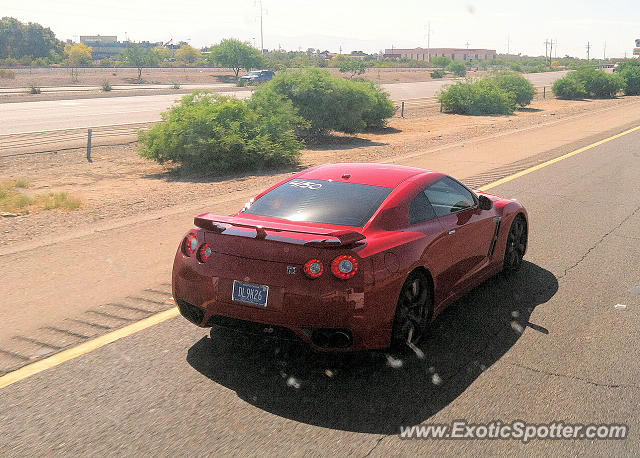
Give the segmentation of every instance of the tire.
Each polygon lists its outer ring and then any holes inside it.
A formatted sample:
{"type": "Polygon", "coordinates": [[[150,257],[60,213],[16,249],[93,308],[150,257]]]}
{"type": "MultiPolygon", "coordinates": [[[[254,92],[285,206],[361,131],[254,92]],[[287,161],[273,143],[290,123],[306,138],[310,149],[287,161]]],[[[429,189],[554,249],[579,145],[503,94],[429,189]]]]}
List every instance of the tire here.
{"type": "Polygon", "coordinates": [[[432,289],[427,275],[419,271],[413,271],[404,282],[396,308],[392,330],[391,343],[392,350],[403,350],[412,345],[417,344],[427,331],[428,325],[432,315],[432,289]],[[411,334],[411,339],[409,345],[409,337],[411,334]]]}
{"type": "Polygon", "coordinates": [[[503,267],[503,273],[508,276],[512,275],[521,268],[524,254],[526,250],[528,239],[528,229],[527,222],[522,214],[518,214],[513,221],[507,237],[503,267]]]}

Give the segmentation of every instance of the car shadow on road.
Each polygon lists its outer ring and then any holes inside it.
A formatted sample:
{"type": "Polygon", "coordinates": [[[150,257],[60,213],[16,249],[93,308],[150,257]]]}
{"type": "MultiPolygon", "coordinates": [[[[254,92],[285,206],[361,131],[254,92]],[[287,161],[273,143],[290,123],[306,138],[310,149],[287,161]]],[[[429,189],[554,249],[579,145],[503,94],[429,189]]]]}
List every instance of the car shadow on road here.
{"type": "Polygon", "coordinates": [[[211,338],[205,337],[189,348],[187,360],[195,369],[217,383],[235,391],[240,398],[261,409],[288,419],[333,429],[382,434],[397,434],[399,425],[417,424],[426,420],[461,395],[477,377],[504,355],[517,341],[523,332],[548,332],[542,325],[528,322],[535,307],[548,301],[558,290],[558,281],[552,273],[532,263],[525,262],[520,272],[510,281],[496,275],[450,307],[437,319],[429,336],[420,346],[424,354],[423,360],[413,353],[393,356],[383,352],[363,352],[355,354],[317,354],[300,344],[265,340],[259,337],[241,335],[219,328],[213,328],[211,338]]]}

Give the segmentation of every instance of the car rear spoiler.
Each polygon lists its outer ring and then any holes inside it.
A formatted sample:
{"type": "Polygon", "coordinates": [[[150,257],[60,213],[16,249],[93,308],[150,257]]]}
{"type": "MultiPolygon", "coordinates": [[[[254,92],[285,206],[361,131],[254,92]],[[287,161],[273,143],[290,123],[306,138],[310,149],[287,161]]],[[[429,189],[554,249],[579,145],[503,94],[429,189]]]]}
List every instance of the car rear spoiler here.
{"type": "Polygon", "coordinates": [[[256,238],[263,239],[267,236],[267,231],[272,232],[285,232],[318,235],[323,237],[306,242],[304,245],[309,246],[326,247],[331,246],[345,246],[353,244],[366,238],[362,233],[356,231],[346,230],[335,230],[319,227],[298,225],[293,223],[267,222],[263,225],[255,220],[231,216],[222,216],[209,213],[195,217],[194,224],[198,227],[217,233],[221,233],[228,229],[227,225],[235,227],[254,229],[256,230],[256,238]]]}

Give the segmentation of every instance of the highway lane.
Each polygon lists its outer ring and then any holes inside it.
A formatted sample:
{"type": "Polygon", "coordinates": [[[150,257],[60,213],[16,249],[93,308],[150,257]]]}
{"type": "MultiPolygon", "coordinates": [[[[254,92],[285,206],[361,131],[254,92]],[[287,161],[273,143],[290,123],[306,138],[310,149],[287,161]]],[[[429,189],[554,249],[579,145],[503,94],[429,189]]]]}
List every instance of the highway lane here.
{"type": "Polygon", "coordinates": [[[1,455],[218,455],[339,455],[374,456],[422,454],[551,456],[577,454],[620,456],[639,455],[637,397],[639,393],[640,349],[636,343],[640,297],[631,289],[640,283],[637,273],[640,208],[637,196],[640,191],[639,132],[635,132],[494,188],[490,191],[520,199],[530,212],[530,245],[523,270],[511,283],[497,276],[471,293],[440,317],[430,338],[422,346],[427,359],[407,358],[401,368],[390,367],[384,353],[368,353],[350,357],[312,355],[298,346],[260,342],[220,331],[211,335],[177,317],[0,390],[1,455]],[[523,420],[531,422],[628,423],[632,436],[624,441],[539,441],[526,445],[513,441],[400,441],[395,434],[398,424],[447,423],[462,417],[474,422],[523,420]]]}
{"type": "MultiPolygon", "coordinates": [[[[160,114],[183,96],[182,94],[133,96],[86,99],[80,99],[0,104],[0,135],[58,129],[79,128],[118,124],[156,121],[160,119],[160,114]]],[[[426,82],[386,84],[382,85],[390,94],[392,99],[397,100],[435,97],[442,87],[453,82],[450,80],[434,80],[426,82]]],[[[549,86],[566,72],[549,72],[547,73],[526,75],[537,86],[549,86]]],[[[243,91],[223,93],[227,95],[233,95],[239,97],[249,97],[251,92],[243,91]]]]}

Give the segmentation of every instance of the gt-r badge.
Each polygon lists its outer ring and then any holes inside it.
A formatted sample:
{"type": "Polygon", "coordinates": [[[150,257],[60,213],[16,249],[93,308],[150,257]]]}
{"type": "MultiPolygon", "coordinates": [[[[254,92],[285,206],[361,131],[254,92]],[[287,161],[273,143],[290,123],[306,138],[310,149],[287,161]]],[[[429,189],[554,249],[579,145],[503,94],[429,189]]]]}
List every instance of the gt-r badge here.
{"type": "Polygon", "coordinates": [[[287,266],[287,274],[288,274],[292,275],[297,273],[297,269],[296,266],[287,266]]]}

